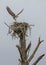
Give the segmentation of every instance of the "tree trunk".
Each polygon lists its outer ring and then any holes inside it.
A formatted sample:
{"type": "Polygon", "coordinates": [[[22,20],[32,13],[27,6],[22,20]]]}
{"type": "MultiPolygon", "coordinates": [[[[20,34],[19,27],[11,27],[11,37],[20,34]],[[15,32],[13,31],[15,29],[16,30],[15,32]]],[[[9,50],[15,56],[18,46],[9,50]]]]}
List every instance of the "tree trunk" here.
{"type": "Polygon", "coordinates": [[[26,63],[27,58],[27,54],[25,50],[26,50],[26,45],[25,34],[21,34],[20,37],[20,45],[22,53],[21,61],[21,65],[29,65],[27,61],[26,63]],[[22,57],[23,57],[23,58],[22,59],[22,57]]]}

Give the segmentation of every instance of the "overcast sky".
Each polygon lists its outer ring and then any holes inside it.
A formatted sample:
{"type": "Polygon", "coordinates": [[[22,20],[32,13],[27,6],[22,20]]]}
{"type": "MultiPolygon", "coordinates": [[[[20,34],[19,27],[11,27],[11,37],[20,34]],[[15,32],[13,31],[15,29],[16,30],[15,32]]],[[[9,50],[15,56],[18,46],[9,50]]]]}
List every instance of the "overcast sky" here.
{"type": "MultiPolygon", "coordinates": [[[[22,21],[23,22],[24,21],[30,23],[28,24],[32,24],[36,25],[32,28],[31,37],[27,37],[26,39],[27,45],[30,41],[31,39],[32,45],[30,53],[31,56],[31,52],[32,53],[34,49],[37,44],[38,37],[40,36],[42,41],[43,38],[44,41],[40,46],[35,56],[30,64],[32,64],[33,60],[34,62],[36,58],[37,59],[38,56],[42,54],[46,54],[46,0],[0,0],[0,65],[18,65],[19,61],[18,63],[19,55],[19,53],[16,47],[14,46],[17,44],[19,44],[19,39],[12,40],[11,36],[6,34],[8,33],[8,29],[5,25],[4,22],[8,23],[9,24],[13,23],[14,22],[13,18],[9,15],[6,9],[7,5],[8,6],[12,9],[15,14],[17,14],[17,12],[18,12],[22,9],[24,8],[24,10],[20,15],[18,19],[18,22],[22,21]]],[[[46,56],[37,64],[38,65],[46,65],[46,56]]]]}

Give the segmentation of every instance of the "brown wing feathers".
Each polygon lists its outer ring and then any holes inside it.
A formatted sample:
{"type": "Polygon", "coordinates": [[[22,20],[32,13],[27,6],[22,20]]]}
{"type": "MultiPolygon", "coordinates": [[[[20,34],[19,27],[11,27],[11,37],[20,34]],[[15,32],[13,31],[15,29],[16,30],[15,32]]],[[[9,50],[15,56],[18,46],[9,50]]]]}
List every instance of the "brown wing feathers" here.
{"type": "Polygon", "coordinates": [[[7,6],[6,8],[9,14],[15,19],[15,15],[9,7],[7,6]]]}
{"type": "Polygon", "coordinates": [[[8,12],[13,18],[14,19],[15,19],[19,16],[18,15],[22,13],[24,9],[23,9],[16,15],[13,13],[11,9],[7,6],[6,8],[8,12]]]}
{"type": "Polygon", "coordinates": [[[22,9],[17,15],[21,14],[22,13],[24,9],[22,9]]]}

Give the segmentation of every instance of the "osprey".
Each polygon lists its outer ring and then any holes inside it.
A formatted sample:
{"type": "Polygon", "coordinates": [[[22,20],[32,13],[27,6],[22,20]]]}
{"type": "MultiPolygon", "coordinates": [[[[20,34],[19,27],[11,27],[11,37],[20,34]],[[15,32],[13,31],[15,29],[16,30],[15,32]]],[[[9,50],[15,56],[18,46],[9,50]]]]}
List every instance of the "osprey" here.
{"type": "Polygon", "coordinates": [[[22,13],[24,9],[21,10],[17,15],[15,14],[14,13],[8,6],[6,8],[8,12],[13,18],[15,21],[17,17],[18,19],[18,15],[22,13]]]}

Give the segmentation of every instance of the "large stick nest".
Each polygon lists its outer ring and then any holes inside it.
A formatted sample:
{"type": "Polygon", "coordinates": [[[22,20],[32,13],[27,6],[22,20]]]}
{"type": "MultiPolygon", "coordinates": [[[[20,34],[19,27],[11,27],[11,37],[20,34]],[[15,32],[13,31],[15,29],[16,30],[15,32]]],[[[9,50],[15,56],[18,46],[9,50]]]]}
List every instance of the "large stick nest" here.
{"type": "Polygon", "coordinates": [[[31,29],[29,24],[25,22],[20,23],[16,22],[13,23],[13,24],[9,26],[5,23],[9,28],[9,32],[7,33],[11,34],[12,37],[16,37],[16,34],[19,36],[22,34],[26,35],[26,32],[28,28],[31,29]]]}

